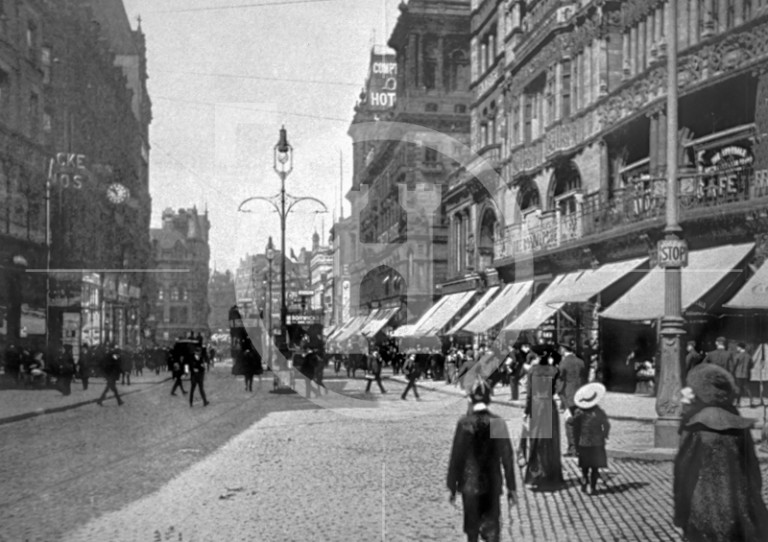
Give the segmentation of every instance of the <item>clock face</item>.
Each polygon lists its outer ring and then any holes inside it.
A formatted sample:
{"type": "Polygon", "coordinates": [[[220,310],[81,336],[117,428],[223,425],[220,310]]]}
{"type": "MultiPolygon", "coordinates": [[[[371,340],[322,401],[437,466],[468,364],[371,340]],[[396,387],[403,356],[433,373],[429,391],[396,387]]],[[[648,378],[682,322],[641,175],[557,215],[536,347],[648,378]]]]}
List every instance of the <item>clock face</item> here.
{"type": "Polygon", "coordinates": [[[119,183],[111,183],[107,189],[107,196],[110,202],[115,203],[115,204],[124,202],[128,198],[129,194],[129,190],[123,185],[119,183]]]}

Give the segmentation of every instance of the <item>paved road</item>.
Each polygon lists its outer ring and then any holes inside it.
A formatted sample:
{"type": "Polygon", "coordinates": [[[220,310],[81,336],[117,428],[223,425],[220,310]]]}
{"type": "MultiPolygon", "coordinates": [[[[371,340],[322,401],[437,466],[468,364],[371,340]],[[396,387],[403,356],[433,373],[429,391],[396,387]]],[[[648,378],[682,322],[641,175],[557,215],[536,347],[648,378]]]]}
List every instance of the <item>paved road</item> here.
{"type": "MultiPolygon", "coordinates": [[[[210,381],[212,406],[189,408],[181,397],[167,397],[167,390],[137,394],[127,406],[95,407],[7,426],[0,450],[0,476],[11,484],[0,498],[0,540],[132,541],[155,540],[213,541],[462,541],[460,511],[448,505],[444,481],[450,443],[457,417],[466,410],[466,401],[438,393],[422,392],[422,401],[400,401],[401,385],[387,382],[388,395],[363,394],[364,381],[326,380],[330,390],[341,392],[306,398],[258,393],[248,397],[227,374],[214,374],[210,381]],[[103,427],[104,437],[96,436],[96,427],[103,427]],[[33,472],[19,471],[26,463],[33,472]],[[7,437],[18,439],[12,446],[7,437]]],[[[671,525],[671,464],[612,461],[599,495],[586,497],[575,484],[575,460],[565,459],[566,489],[555,493],[539,493],[519,488],[520,506],[513,515],[514,540],[568,541],[597,540],[679,540],[671,525]]],[[[521,410],[496,407],[515,430],[521,410]]],[[[616,423],[616,439],[624,428],[616,423]]]]}

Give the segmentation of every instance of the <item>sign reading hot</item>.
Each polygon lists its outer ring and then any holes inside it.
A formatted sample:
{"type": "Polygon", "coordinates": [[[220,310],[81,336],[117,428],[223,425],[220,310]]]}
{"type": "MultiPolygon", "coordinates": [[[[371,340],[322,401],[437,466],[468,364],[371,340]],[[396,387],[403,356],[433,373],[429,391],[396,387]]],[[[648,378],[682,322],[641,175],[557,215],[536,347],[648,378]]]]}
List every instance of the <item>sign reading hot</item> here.
{"type": "Polygon", "coordinates": [[[368,83],[367,94],[367,100],[369,108],[383,110],[393,108],[396,100],[397,82],[397,64],[393,55],[372,54],[371,59],[371,65],[368,83]]]}

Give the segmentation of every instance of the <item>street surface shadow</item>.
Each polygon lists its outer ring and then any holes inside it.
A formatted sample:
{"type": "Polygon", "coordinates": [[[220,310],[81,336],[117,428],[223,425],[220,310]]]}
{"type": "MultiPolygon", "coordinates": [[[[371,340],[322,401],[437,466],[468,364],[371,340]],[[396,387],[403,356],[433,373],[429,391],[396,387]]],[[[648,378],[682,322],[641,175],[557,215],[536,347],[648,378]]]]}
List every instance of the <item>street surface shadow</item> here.
{"type": "Polygon", "coordinates": [[[644,487],[650,485],[650,482],[626,482],[621,484],[601,487],[598,486],[598,490],[597,495],[610,495],[623,493],[643,488],[644,487]]]}

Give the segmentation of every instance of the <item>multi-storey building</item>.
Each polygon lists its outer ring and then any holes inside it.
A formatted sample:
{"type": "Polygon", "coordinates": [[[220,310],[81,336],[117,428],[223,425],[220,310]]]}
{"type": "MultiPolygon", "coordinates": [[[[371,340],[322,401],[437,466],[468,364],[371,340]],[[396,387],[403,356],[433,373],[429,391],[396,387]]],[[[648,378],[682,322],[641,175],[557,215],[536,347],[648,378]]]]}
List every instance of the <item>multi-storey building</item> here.
{"type": "Polygon", "coordinates": [[[211,276],[208,287],[208,293],[210,312],[208,320],[209,329],[213,332],[227,332],[229,325],[228,315],[231,307],[236,304],[235,287],[234,275],[228,270],[221,272],[214,270],[211,276]]]}
{"type": "Polygon", "coordinates": [[[162,228],[151,229],[151,234],[154,256],[157,297],[155,301],[155,340],[159,343],[171,343],[179,337],[186,337],[190,331],[205,336],[209,335],[209,325],[208,321],[210,310],[208,298],[210,249],[209,244],[210,223],[206,212],[200,215],[195,207],[191,209],[181,209],[176,213],[171,209],[166,209],[162,216],[162,228]]]}
{"type": "MultiPolygon", "coordinates": [[[[395,103],[371,100],[378,92],[370,87],[361,95],[349,133],[353,140],[353,186],[348,195],[352,208],[352,231],[346,232],[354,249],[349,262],[349,301],[351,316],[364,315],[380,309],[400,309],[396,318],[400,323],[420,315],[434,300],[437,285],[445,280],[448,256],[446,249],[447,223],[441,210],[441,194],[454,161],[454,150],[469,142],[469,1],[413,0],[400,6],[401,14],[387,44],[395,51],[394,62],[373,57],[369,82],[381,71],[395,75],[386,88],[396,87],[395,103]]],[[[344,282],[341,295],[346,295],[344,282]]]]}
{"type": "Polygon", "coordinates": [[[151,107],[146,90],[146,55],[142,31],[132,29],[120,0],[94,2],[75,0],[52,2],[33,0],[14,2],[0,1],[0,96],[2,151],[0,165],[0,305],[3,309],[1,342],[36,341],[35,347],[43,347],[47,334],[51,347],[64,342],[76,347],[82,341],[93,342],[108,341],[137,344],[146,315],[145,275],[120,273],[127,268],[147,269],[149,260],[148,126],[151,120],[151,107]],[[48,266],[59,269],[111,269],[112,273],[53,273],[49,283],[44,273],[23,273],[24,268],[44,269],[48,266]],[[116,202],[109,201],[107,187],[119,183],[122,187],[116,202]],[[46,214],[46,180],[50,178],[51,212],[46,214]],[[45,247],[47,221],[52,235],[50,258],[45,247]]]}
{"type": "Polygon", "coordinates": [[[323,318],[322,322],[325,326],[330,325],[331,309],[333,294],[333,258],[332,249],[328,246],[320,246],[320,236],[316,231],[313,235],[312,250],[309,255],[310,265],[310,289],[313,293],[309,307],[312,310],[322,314],[323,318]]]}
{"type": "MultiPolygon", "coordinates": [[[[456,210],[450,240],[458,257],[452,269],[461,277],[464,246],[472,246],[461,224],[466,216],[475,232],[474,266],[484,267],[483,252],[491,250],[494,268],[505,282],[533,281],[533,298],[571,271],[601,269],[605,265],[645,258],[645,271],[656,266],[656,242],[663,237],[666,181],[667,22],[674,18],[678,34],[680,208],[683,233],[691,252],[690,270],[684,272],[684,313],[688,338],[706,344],[718,333],[754,342],[764,318],[735,318],[723,305],[754,268],[765,260],[768,220],[764,208],[768,202],[766,128],[768,117],[767,67],[768,5],[748,0],[679,0],[677,14],[671,13],[670,2],[651,0],[573,2],[556,0],[523,1],[475,0],[473,4],[472,148],[493,183],[481,175],[457,177],[447,204],[456,210]],[[486,214],[470,196],[473,185],[483,185],[482,199],[491,201],[498,225],[483,232],[486,214]],[[462,218],[462,204],[471,208],[462,218]]],[[[632,364],[624,363],[629,352],[650,359],[656,350],[659,314],[642,309],[652,301],[639,298],[632,285],[643,273],[617,290],[570,303],[563,293],[551,300],[543,322],[527,318],[519,326],[538,327],[535,338],[557,340],[574,335],[580,343],[598,337],[609,385],[620,387],[631,376],[632,364]]],[[[650,297],[663,296],[663,286],[650,297]]]]}

